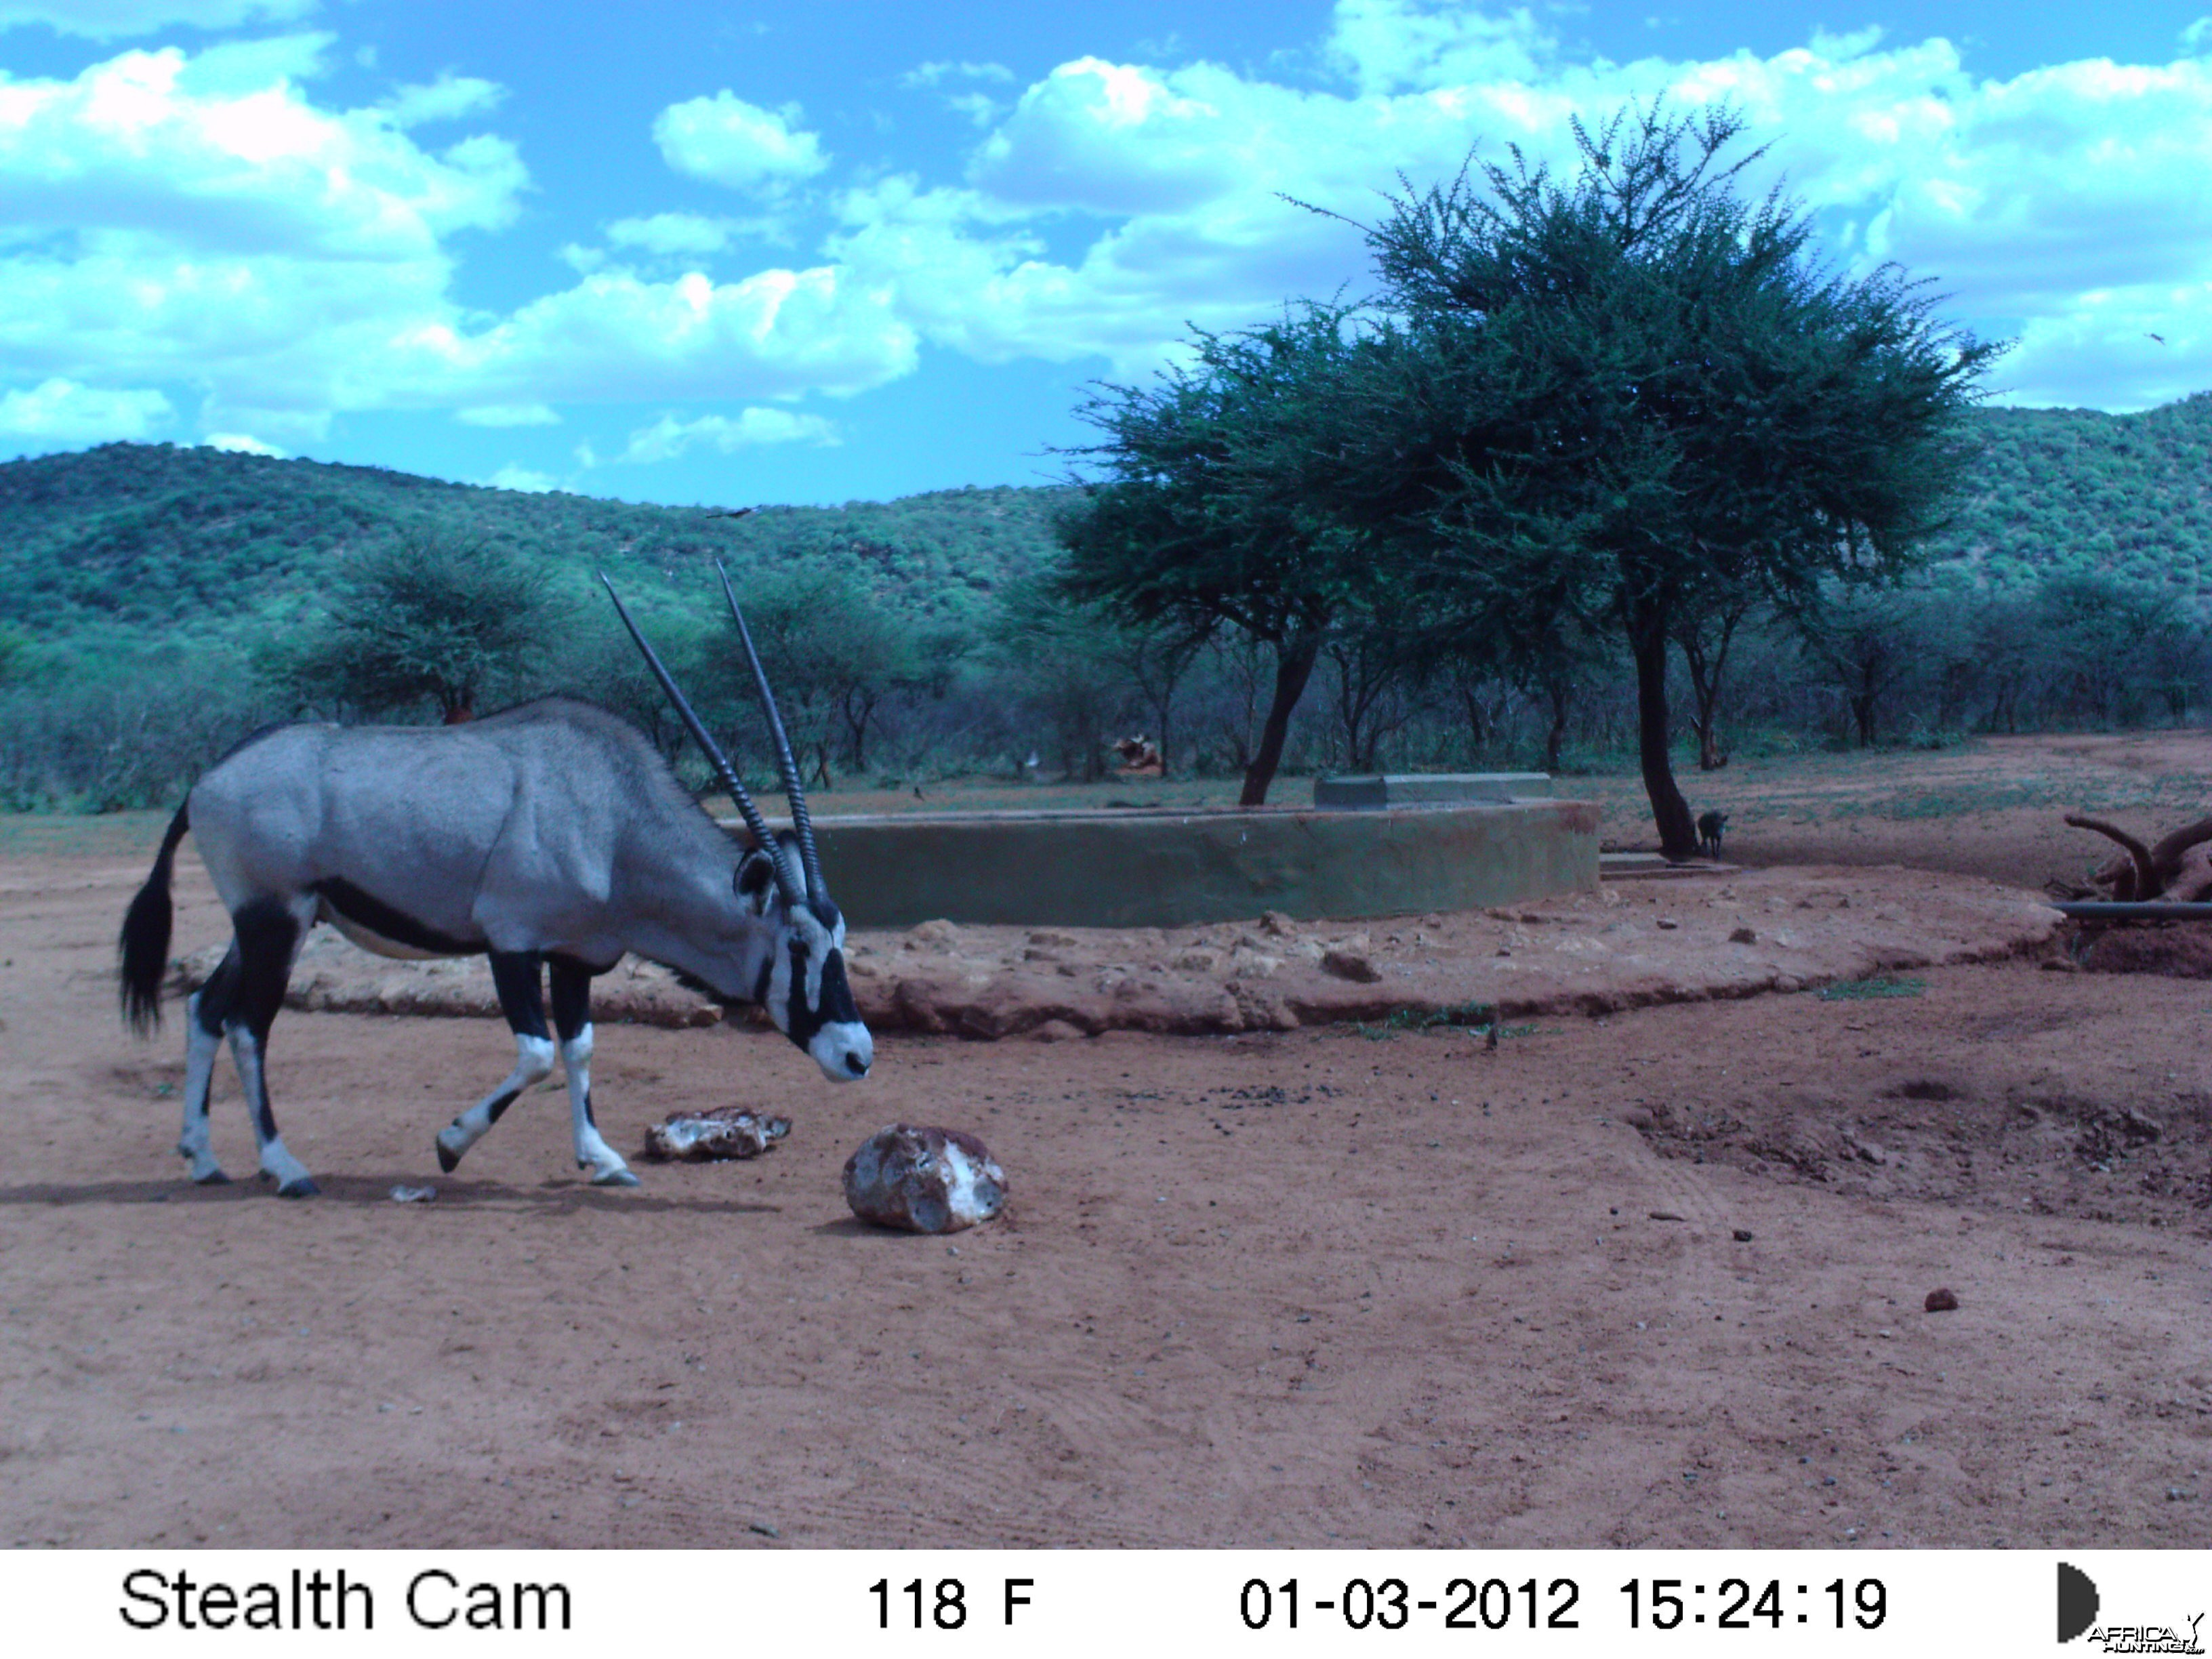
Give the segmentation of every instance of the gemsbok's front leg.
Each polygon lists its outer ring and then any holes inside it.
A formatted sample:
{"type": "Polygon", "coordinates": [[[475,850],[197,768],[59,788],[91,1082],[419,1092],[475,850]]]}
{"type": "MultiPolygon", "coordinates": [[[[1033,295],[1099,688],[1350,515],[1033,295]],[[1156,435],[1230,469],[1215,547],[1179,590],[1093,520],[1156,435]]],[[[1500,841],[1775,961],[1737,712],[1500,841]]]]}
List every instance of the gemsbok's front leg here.
{"type": "Polygon", "coordinates": [[[503,1013],[516,1039],[517,1057],[514,1067],[505,1080],[435,1135],[435,1150],[441,1170],[449,1175],[456,1169],[463,1155],[491,1127],[520,1095],[551,1073],[555,1048],[546,1027],[542,979],[542,958],[538,952],[495,952],[489,956],[495,988],[503,1013]]]}
{"type": "Polygon", "coordinates": [[[578,1167],[591,1170],[593,1185],[635,1186],[640,1180],[599,1133],[592,1110],[588,1067],[593,1048],[593,1030],[589,1018],[590,970],[579,962],[558,956],[550,958],[553,1010],[570,1102],[574,1150],[578,1167]]]}

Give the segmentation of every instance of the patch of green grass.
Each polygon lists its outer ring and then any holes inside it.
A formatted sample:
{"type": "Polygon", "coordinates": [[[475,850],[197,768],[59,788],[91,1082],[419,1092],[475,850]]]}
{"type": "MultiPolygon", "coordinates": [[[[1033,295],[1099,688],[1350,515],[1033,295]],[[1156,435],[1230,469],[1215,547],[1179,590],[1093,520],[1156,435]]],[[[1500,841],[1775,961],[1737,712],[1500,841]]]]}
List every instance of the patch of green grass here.
{"type": "Polygon", "coordinates": [[[1925,993],[1925,980],[1906,977],[1875,976],[1863,979],[1835,982],[1820,988],[1818,994],[1820,1000],[1833,1001],[1918,997],[1925,993]]]}
{"type": "Polygon", "coordinates": [[[104,815],[39,814],[0,814],[0,856],[111,856],[143,854],[150,860],[173,814],[166,811],[121,812],[104,815]]]}
{"type": "Polygon", "coordinates": [[[1388,1040],[1401,1031],[1427,1030],[1449,1027],[1485,1029],[1497,1024],[1496,1005],[1476,1000],[1431,1009],[1407,1006],[1392,1009],[1379,1023],[1353,1022],[1346,1030],[1372,1041],[1388,1040]]]}

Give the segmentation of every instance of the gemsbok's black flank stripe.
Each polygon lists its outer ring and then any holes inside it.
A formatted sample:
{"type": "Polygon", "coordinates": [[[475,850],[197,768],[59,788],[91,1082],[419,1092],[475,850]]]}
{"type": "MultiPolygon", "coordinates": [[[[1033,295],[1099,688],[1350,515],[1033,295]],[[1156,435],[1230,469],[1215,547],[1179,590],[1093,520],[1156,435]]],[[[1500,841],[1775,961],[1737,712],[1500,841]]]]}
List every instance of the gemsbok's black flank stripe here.
{"type": "Polygon", "coordinates": [[[311,890],[328,902],[339,915],[381,939],[411,950],[442,956],[469,956],[483,952],[483,941],[461,939],[427,926],[342,877],[327,877],[311,884],[311,890]]]}

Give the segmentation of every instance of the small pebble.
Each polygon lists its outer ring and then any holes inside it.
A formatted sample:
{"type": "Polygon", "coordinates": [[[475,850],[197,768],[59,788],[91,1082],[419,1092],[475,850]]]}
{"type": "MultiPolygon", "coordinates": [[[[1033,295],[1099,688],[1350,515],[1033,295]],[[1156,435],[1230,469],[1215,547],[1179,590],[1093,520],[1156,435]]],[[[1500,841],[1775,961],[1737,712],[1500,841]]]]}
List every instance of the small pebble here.
{"type": "Polygon", "coordinates": [[[772,1539],[780,1538],[780,1532],[778,1528],[769,1523],[756,1522],[749,1524],[749,1531],[772,1539]]]}
{"type": "Polygon", "coordinates": [[[1745,1228],[1735,1228],[1732,1233],[1732,1237],[1735,1242],[1742,1243],[1753,1242],[1754,1235],[1751,1230],[1745,1228]]]}
{"type": "Polygon", "coordinates": [[[1940,1287],[1928,1292],[1923,1304],[1926,1312],[1955,1311],[1960,1305],[1956,1293],[1947,1287],[1940,1287]]]}
{"type": "Polygon", "coordinates": [[[436,1199],[435,1188],[398,1185],[391,1189],[390,1196],[392,1201],[402,1203],[428,1203],[436,1199]]]}
{"type": "Polygon", "coordinates": [[[1656,1210],[1649,1212],[1649,1218],[1654,1221],[1672,1222],[1682,1222],[1685,1218],[1681,1214],[1669,1211],[1656,1210]]]}

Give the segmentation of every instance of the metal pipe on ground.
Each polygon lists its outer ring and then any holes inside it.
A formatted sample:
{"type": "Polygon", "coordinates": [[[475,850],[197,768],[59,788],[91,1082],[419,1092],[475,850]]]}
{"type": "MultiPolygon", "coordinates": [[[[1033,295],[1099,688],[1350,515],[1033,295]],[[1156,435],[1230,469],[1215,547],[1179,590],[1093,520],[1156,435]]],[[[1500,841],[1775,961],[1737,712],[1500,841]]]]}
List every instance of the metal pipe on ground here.
{"type": "Polygon", "coordinates": [[[2212,902],[2085,901],[2054,902],[2054,908],[2071,918],[2111,920],[2184,920],[2212,921],[2212,902]]]}

